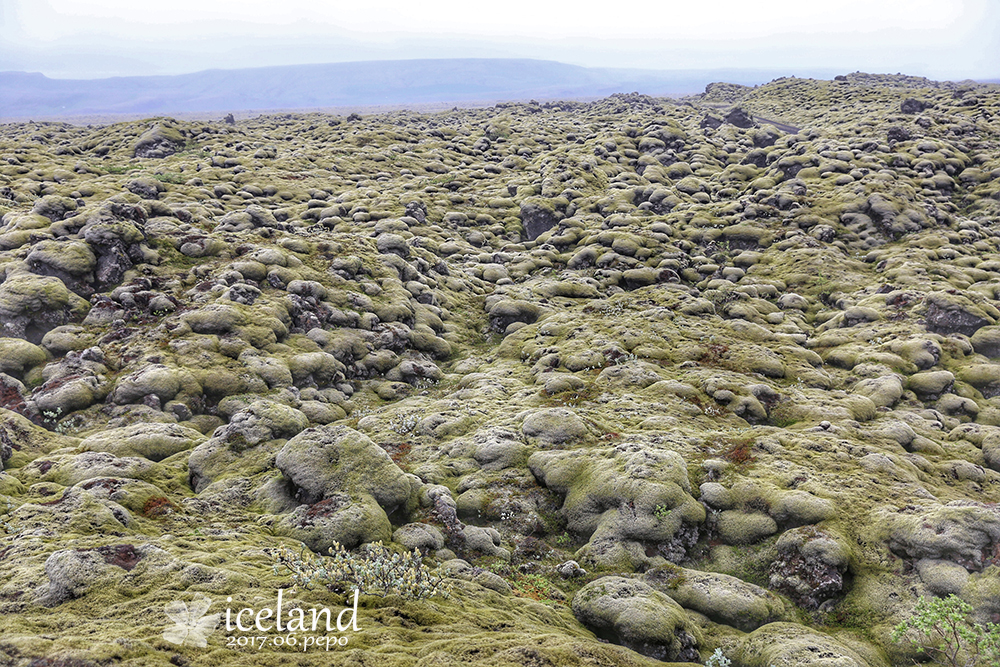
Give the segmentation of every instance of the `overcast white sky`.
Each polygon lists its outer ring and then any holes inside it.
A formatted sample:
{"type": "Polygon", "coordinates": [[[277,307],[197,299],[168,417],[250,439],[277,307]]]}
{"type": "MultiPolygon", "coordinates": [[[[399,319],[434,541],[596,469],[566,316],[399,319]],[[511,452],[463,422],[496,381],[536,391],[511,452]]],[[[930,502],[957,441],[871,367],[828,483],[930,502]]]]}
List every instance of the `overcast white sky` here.
{"type": "Polygon", "coordinates": [[[39,71],[51,77],[74,78],[193,72],[205,69],[384,59],[463,57],[520,57],[556,60],[577,65],[658,69],[759,68],[806,76],[809,69],[824,68],[842,71],[903,72],[941,79],[1000,78],[1000,1],[994,0],[680,0],[587,1],[505,0],[490,3],[462,0],[163,0],[155,3],[133,0],[0,0],[0,70],[39,71]]]}

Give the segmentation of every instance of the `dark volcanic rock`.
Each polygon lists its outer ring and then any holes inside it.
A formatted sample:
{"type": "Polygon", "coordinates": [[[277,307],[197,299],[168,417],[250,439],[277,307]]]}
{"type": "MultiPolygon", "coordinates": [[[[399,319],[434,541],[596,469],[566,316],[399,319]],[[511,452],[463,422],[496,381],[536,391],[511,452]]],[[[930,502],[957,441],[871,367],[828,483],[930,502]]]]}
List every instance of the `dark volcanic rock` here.
{"type": "Polygon", "coordinates": [[[914,114],[919,113],[932,106],[932,103],[912,98],[906,98],[900,105],[901,112],[907,114],[914,114]]]}
{"type": "Polygon", "coordinates": [[[705,128],[710,128],[715,129],[721,126],[724,121],[710,114],[706,114],[700,124],[700,127],[705,128]]]}
{"type": "Polygon", "coordinates": [[[769,574],[771,587],[787,595],[806,609],[816,609],[825,601],[842,594],[845,586],[845,576],[848,566],[847,550],[833,536],[811,527],[803,527],[787,531],[778,541],[778,557],[771,565],[769,574]]]}
{"type": "Polygon", "coordinates": [[[894,143],[902,141],[909,141],[912,137],[910,131],[905,128],[897,126],[892,126],[887,131],[887,137],[888,141],[894,143]]]}
{"type": "Polygon", "coordinates": [[[533,199],[522,204],[520,208],[520,215],[524,230],[524,237],[528,240],[534,240],[543,233],[554,227],[559,220],[551,204],[539,199],[533,199]]]}
{"type": "Polygon", "coordinates": [[[959,299],[941,293],[928,296],[929,303],[926,315],[927,330],[944,335],[959,333],[970,337],[983,327],[996,323],[982,311],[965,299],[959,299]]]}
{"type": "Polygon", "coordinates": [[[729,111],[725,118],[726,122],[740,128],[749,128],[754,126],[755,122],[752,116],[750,115],[740,107],[736,107],[729,111]]]}

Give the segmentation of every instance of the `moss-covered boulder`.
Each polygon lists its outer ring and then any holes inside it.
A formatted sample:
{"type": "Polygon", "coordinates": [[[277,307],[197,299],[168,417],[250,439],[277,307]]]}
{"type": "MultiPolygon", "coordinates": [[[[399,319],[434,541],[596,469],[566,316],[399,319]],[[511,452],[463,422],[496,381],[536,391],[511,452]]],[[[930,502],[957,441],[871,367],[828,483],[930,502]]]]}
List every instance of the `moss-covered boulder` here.
{"type": "Polygon", "coordinates": [[[744,545],[756,543],[776,533],[778,529],[777,522],[770,516],[763,512],[732,509],[719,512],[716,525],[719,537],[724,543],[732,545],[744,545]]]}
{"type": "Polygon", "coordinates": [[[991,398],[1000,395],[1000,364],[974,364],[963,369],[957,374],[957,379],[974,387],[986,398],[991,398]]]}
{"type": "Polygon", "coordinates": [[[137,139],[132,150],[135,158],[164,158],[181,150],[185,144],[185,138],[172,123],[164,121],[153,125],[137,139]]]}
{"type": "Polygon", "coordinates": [[[276,533],[290,537],[304,544],[317,553],[326,554],[338,544],[350,550],[361,544],[378,541],[388,541],[392,534],[391,526],[384,510],[372,496],[334,492],[324,499],[314,503],[301,505],[289,513],[276,517],[271,523],[276,533]]]}
{"type": "Polygon", "coordinates": [[[561,216],[556,211],[555,203],[543,198],[533,197],[526,200],[521,204],[520,211],[521,222],[524,230],[524,238],[533,241],[556,224],[561,216]]]}
{"type": "Polygon", "coordinates": [[[196,492],[200,492],[214,480],[229,473],[257,474],[273,467],[273,456],[287,439],[308,427],[308,418],[296,409],[274,401],[260,399],[252,401],[250,405],[234,414],[228,424],[214,432],[212,437],[195,448],[188,461],[189,481],[196,492]]]}
{"type": "Polygon", "coordinates": [[[162,561],[169,558],[165,551],[152,545],[142,545],[120,544],[81,550],[62,550],[54,553],[46,560],[45,571],[49,581],[49,589],[39,601],[46,606],[54,606],[66,600],[81,596],[94,586],[103,585],[114,585],[115,580],[124,577],[148,556],[159,557],[162,561]]]}
{"type": "Polygon", "coordinates": [[[769,581],[772,588],[785,594],[807,609],[815,609],[828,600],[841,596],[844,592],[846,577],[849,570],[851,554],[843,537],[827,531],[809,526],[790,530],[782,534],[777,543],[777,557],[770,566],[769,581]]]}
{"type": "Polygon", "coordinates": [[[105,501],[121,506],[136,516],[148,518],[158,518],[180,510],[180,506],[170,500],[163,489],[151,483],[130,478],[112,477],[96,477],[77,483],[68,493],[84,492],[100,501],[105,501]]]}
{"type": "Polygon", "coordinates": [[[928,371],[914,374],[908,378],[907,384],[907,388],[915,393],[919,397],[926,400],[932,400],[938,398],[944,393],[951,389],[955,380],[954,374],[949,371],[942,370],[940,371],[928,371]]]}
{"type": "Polygon", "coordinates": [[[945,504],[932,504],[899,511],[884,510],[879,514],[888,531],[888,546],[900,556],[916,560],[924,559],[945,560],[958,564],[969,570],[979,570],[984,567],[986,558],[1000,542],[1000,513],[997,508],[968,501],[955,501],[945,504]]]}
{"type": "Polygon", "coordinates": [[[899,401],[903,393],[903,383],[897,375],[889,375],[876,378],[871,378],[860,381],[854,386],[853,391],[872,400],[876,407],[891,407],[899,401]]]}
{"type": "Polygon", "coordinates": [[[788,667],[887,667],[883,660],[872,661],[833,637],[797,624],[781,622],[765,625],[746,636],[741,643],[738,659],[749,667],[768,667],[772,665],[784,665],[788,667]]]}
{"type": "Polygon", "coordinates": [[[17,377],[22,377],[26,371],[46,361],[48,357],[44,349],[20,338],[0,338],[0,372],[17,377]]]}
{"type": "Polygon", "coordinates": [[[89,245],[81,241],[42,241],[34,246],[26,259],[29,268],[34,274],[57,277],[76,293],[87,296],[93,292],[94,271],[97,264],[97,258],[89,245]]]}
{"type": "Polygon", "coordinates": [[[408,550],[419,549],[423,554],[432,553],[445,547],[445,538],[439,529],[431,524],[423,523],[409,523],[395,530],[392,539],[408,550]]]}
{"type": "Polygon", "coordinates": [[[594,581],[580,589],[573,597],[572,606],[575,617],[596,633],[637,652],[660,660],[693,661],[699,658],[700,631],[685,616],[683,608],[668,596],[656,590],[648,584],[638,580],[609,576],[594,581]]]}
{"type": "Polygon", "coordinates": [[[335,494],[349,493],[371,496],[379,506],[390,512],[415,501],[417,489],[412,479],[396,466],[386,452],[365,435],[342,425],[328,425],[306,430],[290,440],[277,454],[275,465],[294,485],[295,495],[299,500],[308,504],[316,503],[335,494]]]}
{"type": "Polygon", "coordinates": [[[106,452],[85,452],[80,454],[58,454],[45,458],[37,458],[28,465],[18,470],[18,476],[24,483],[53,482],[66,486],[70,486],[82,481],[102,477],[119,477],[137,479],[149,478],[154,472],[153,464],[149,460],[136,457],[119,457],[106,452]]]}
{"type": "Polygon", "coordinates": [[[587,539],[589,544],[578,554],[582,559],[609,567],[628,569],[650,562],[643,543],[649,542],[657,544],[655,556],[673,561],[682,559],[697,538],[697,526],[705,520],[705,508],[691,496],[691,489],[683,459],[673,451],[651,449],[638,444],[623,443],[610,450],[540,451],[529,458],[528,465],[538,481],[564,498],[561,509],[568,530],[587,539]]]}
{"type": "MultiPolygon", "coordinates": [[[[54,492],[51,497],[45,496],[37,502],[26,502],[17,507],[10,515],[20,530],[26,531],[44,529],[56,531],[60,534],[92,536],[117,535],[129,533],[134,524],[134,516],[128,509],[110,498],[91,493],[82,488],[85,484],[58,491],[44,486],[47,492],[54,492]]],[[[106,479],[95,476],[92,480],[106,479]]]]}
{"type": "Polygon", "coordinates": [[[723,574],[697,571],[672,565],[653,569],[643,575],[642,580],[671,598],[685,608],[694,610],[717,622],[749,632],[765,624],[782,619],[785,613],[785,606],[778,596],[758,586],[743,581],[735,577],[723,574]]]}
{"type": "Polygon", "coordinates": [[[13,338],[21,338],[37,344],[49,330],[84,316],[89,309],[89,303],[69,290],[61,280],[55,277],[30,274],[15,274],[0,284],[0,335],[13,338]]]}
{"type": "Polygon", "coordinates": [[[543,312],[542,308],[535,304],[527,301],[511,299],[500,299],[489,308],[489,315],[491,326],[498,332],[506,332],[513,324],[530,324],[535,322],[543,312]]]}
{"type": "Polygon", "coordinates": [[[150,423],[110,429],[89,436],[80,442],[80,447],[88,451],[107,452],[120,457],[140,457],[155,461],[160,461],[177,453],[191,449],[207,439],[199,431],[176,424],[162,423],[150,423]]]}
{"type": "Polygon", "coordinates": [[[994,326],[986,326],[979,329],[972,335],[970,340],[976,352],[990,358],[1000,357],[1000,327],[994,326]]]}
{"type": "Polygon", "coordinates": [[[527,415],[522,422],[521,431],[524,437],[542,447],[555,448],[563,447],[569,444],[583,441],[589,434],[585,423],[573,410],[566,408],[548,408],[532,412],[527,415]]]}
{"type": "Polygon", "coordinates": [[[31,397],[44,416],[50,416],[56,419],[75,411],[85,409],[102,399],[107,393],[105,386],[97,376],[65,376],[46,383],[33,393],[31,397]]]}
{"type": "Polygon", "coordinates": [[[149,397],[156,397],[162,404],[174,398],[181,391],[183,384],[190,384],[191,393],[200,393],[200,388],[195,384],[189,373],[160,364],[151,364],[119,380],[111,395],[111,401],[121,404],[140,402],[149,397]]]}
{"type": "Polygon", "coordinates": [[[956,333],[972,336],[982,327],[996,324],[997,311],[995,307],[987,305],[978,305],[965,296],[938,292],[927,294],[926,326],[927,330],[944,335],[956,333]]]}

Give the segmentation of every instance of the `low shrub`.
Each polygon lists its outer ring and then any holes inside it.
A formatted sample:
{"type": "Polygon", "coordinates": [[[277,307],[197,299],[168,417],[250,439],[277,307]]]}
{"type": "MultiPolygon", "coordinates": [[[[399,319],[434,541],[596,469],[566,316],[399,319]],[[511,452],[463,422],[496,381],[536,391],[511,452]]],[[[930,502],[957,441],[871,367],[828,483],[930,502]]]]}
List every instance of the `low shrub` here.
{"type": "Polygon", "coordinates": [[[410,552],[393,552],[380,542],[361,546],[356,552],[349,552],[342,545],[335,543],[328,556],[316,555],[305,547],[299,552],[283,547],[266,551],[274,562],[274,574],[279,574],[283,569],[289,572],[296,585],[309,590],[319,586],[334,592],[345,593],[350,589],[356,589],[362,594],[382,597],[396,595],[407,598],[419,599],[440,595],[447,596],[443,578],[433,574],[423,563],[421,553],[418,548],[410,552]]]}
{"type": "Polygon", "coordinates": [[[893,640],[897,642],[906,637],[917,643],[917,650],[950,667],[986,667],[1000,664],[1000,625],[975,623],[971,618],[972,606],[952,594],[945,598],[920,598],[911,617],[896,626],[892,634],[893,640]]]}

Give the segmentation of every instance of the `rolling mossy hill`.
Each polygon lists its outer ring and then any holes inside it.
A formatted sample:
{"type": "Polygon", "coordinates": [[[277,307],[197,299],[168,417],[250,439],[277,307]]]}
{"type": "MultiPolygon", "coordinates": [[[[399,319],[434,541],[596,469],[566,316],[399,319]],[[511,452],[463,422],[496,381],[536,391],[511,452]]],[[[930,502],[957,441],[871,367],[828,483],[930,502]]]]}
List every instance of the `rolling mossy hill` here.
{"type": "Polygon", "coordinates": [[[594,102],[509,104],[432,114],[279,114],[226,123],[157,118],[94,128],[52,123],[0,124],[0,665],[650,665],[703,663],[718,649],[738,667],[891,667],[919,657],[912,644],[891,641],[892,628],[911,615],[920,596],[958,594],[983,624],[1000,615],[1000,87],[856,73],[828,81],[786,78],[755,88],[713,83],[703,95],[678,100],[619,94],[594,102]],[[394,552],[420,548],[424,564],[398,580],[401,592],[440,578],[448,596],[360,595],[355,629],[323,635],[347,645],[305,646],[306,634],[227,630],[226,610],[273,608],[280,590],[285,612],[350,608],[351,589],[305,566],[338,545],[360,555],[378,540],[394,552]]]}

